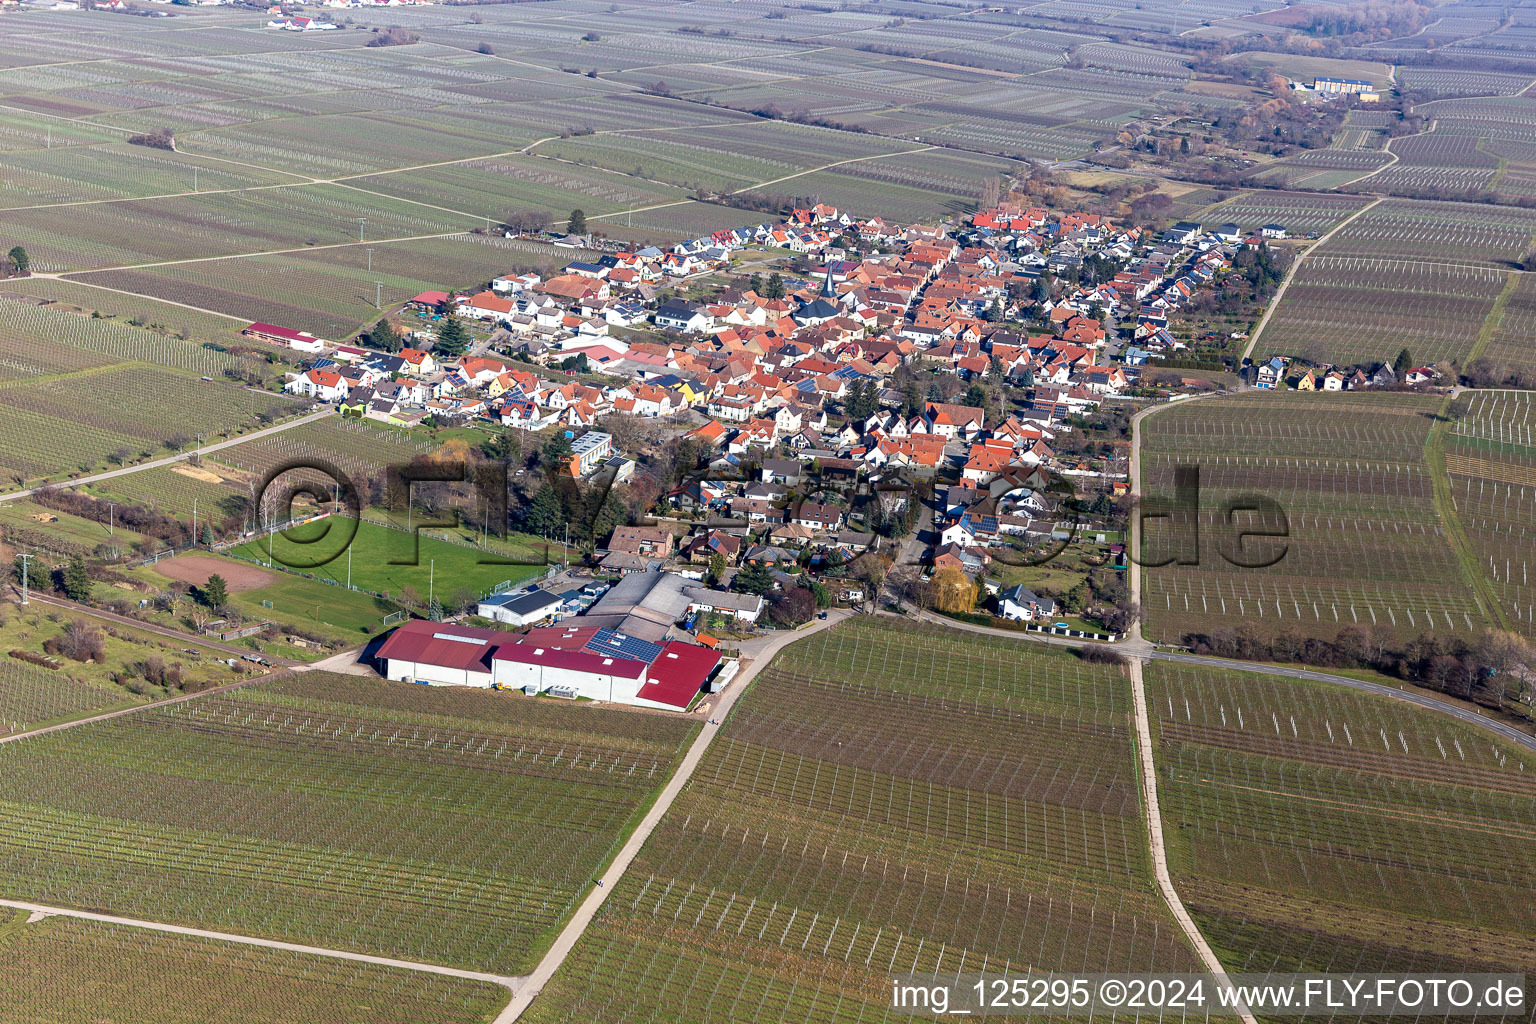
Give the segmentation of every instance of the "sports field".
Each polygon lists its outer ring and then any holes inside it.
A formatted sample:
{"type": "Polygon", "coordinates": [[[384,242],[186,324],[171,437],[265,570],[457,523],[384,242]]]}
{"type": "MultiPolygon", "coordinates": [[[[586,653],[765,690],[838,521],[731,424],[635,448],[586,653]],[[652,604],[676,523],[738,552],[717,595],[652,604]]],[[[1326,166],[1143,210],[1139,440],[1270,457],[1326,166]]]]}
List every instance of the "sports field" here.
{"type": "Polygon", "coordinates": [[[668,774],[694,724],[672,718],[475,690],[433,688],[315,672],[0,747],[0,889],[9,897],[93,908],[138,918],[510,974],[526,968],[668,774]]]}
{"type": "Polygon", "coordinates": [[[334,517],[255,539],[231,549],[230,553],[281,569],[287,569],[397,598],[410,587],[425,601],[431,593],[446,603],[449,597],[467,589],[479,595],[500,584],[525,579],[544,570],[541,553],[529,551],[520,565],[509,556],[364,522],[334,517]]]}

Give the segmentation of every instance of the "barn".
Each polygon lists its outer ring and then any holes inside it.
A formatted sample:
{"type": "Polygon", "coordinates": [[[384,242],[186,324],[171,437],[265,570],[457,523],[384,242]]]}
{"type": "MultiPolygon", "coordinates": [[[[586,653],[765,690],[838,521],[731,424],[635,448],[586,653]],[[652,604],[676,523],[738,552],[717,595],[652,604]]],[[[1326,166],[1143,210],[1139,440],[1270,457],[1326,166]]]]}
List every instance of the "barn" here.
{"type": "Polygon", "coordinates": [[[450,624],[414,621],[394,629],[375,654],[386,678],[444,686],[498,687],[559,696],[585,698],[664,710],[685,710],[721,667],[721,655],[711,648],[675,640],[653,642],[596,626],[555,626],[536,628],[522,634],[450,624]]]}

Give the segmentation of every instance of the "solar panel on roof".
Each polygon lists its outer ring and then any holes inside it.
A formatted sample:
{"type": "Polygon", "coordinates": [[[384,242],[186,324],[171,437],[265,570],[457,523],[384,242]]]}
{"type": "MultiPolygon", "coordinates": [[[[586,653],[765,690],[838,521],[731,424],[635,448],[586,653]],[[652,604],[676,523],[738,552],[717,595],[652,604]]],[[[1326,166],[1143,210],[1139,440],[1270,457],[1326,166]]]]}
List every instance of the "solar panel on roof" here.
{"type": "Polygon", "coordinates": [[[487,642],[483,639],[447,633],[438,632],[433,634],[433,639],[449,640],[483,646],[487,642]]]}
{"type": "Polygon", "coordinates": [[[591,653],[607,655],[615,653],[625,658],[650,664],[661,654],[662,648],[658,644],[612,630],[602,629],[596,632],[586,645],[585,649],[591,653]]]}

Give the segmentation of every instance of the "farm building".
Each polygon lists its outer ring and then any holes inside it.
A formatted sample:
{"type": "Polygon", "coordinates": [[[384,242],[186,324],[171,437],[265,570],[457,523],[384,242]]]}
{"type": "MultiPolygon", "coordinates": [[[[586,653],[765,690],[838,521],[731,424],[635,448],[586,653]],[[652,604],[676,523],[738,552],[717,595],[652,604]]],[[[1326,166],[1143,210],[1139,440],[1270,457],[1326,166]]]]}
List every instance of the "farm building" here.
{"type": "Polygon", "coordinates": [[[241,331],[243,336],[250,337],[309,353],[319,353],[329,343],[309,333],[266,323],[253,322],[241,331]]]}
{"type": "MultiPolygon", "coordinates": [[[[429,684],[511,688],[566,697],[600,700],[666,710],[685,710],[721,666],[721,655],[708,647],[673,640],[655,643],[597,627],[543,627],[521,634],[417,620],[398,627],[380,648],[377,656],[388,679],[429,684]]],[[[721,677],[728,677],[733,667],[728,665],[721,677]]]]}
{"type": "Polygon", "coordinates": [[[480,602],[477,611],[480,616],[514,626],[528,626],[550,617],[558,611],[563,603],[561,597],[545,591],[534,591],[525,593],[495,595],[480,602]]]}

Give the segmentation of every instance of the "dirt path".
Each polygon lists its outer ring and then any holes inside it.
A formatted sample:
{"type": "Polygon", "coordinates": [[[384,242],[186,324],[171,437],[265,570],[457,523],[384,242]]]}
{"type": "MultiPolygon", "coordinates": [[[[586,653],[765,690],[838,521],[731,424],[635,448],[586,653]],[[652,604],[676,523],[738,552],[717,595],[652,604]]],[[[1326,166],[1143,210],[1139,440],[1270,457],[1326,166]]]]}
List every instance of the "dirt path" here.
{"type": "MultiPolygon", "coordinates": [[[[522,979],[507,1007],[495,1019],[493,1024],[511,1024],[521,1016],[566,959],[640,850],[687,783],[720,730],[720,725],[706,724],[691,745],[677,769],[639,825],[630,836],[602,877],[578,908],[533,972],[522,979]]],[[[755,676],[785,646],[844,620],[853,613],[843,610],[831,611],[826,620],[814,620],[811,626],[763,640],[743,644],[743,652],[752,662],[711,705],[710,717],[721,723],[755,676]]]]}
{"type": "Polygon", "coordinates": [[[1240,358],[1240,367],[1243,361],[1250,359],[1260,337],[1304,261],[1309,256],[1341,230],[1357,218],[1383,201],[1384,197],[1379,196],[1343,220],[1333,228],[1309,245],[1296,257],[1267,307],[1259,322],[1255,327],[1240,358]]]}
{"type": "MultiPolygon", "coordinates": [[[[102,473],[60,481],[56,484],[43,486],[61,486],[74,487],[91,484],[158,467],[173,465],[199,455],[205,455],[254,440],[280,433],[304,424],[333,415],[332,409],[325,408],[271,427],[238,436],[210,445],[204,445],[196,451],[181,453],[102,473]]],[[[0,502],[28,498],[44,488],[40,487],[0,494],[0,502]]]]}
{"type": "MultiPolygon", "coordinates": [[[[68,600],[33,590],[30,595],[30,600],[106,620],[114,623],[182,642],[193,644],[241,657],[255,653],[248,648],[241,648],[186,633],[156,624],[148,623],[112,612],[79,604],[68,600]]],[[[296,667],[303,663],[273,655],[262,655],[275,666],[296,667]]]]}
{"type": "Polygon", "coordinates": [[[519,978],[318,947],[129,918],[19,901],[0,899],[0,906],[26,911],[42,917],[59,916],[126,926],[165,933],[203,938],[402,969],[494,984],[512,990],[518,985],[519,978]]]}

